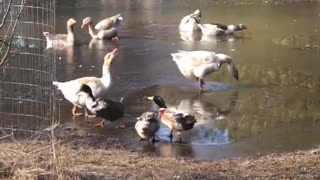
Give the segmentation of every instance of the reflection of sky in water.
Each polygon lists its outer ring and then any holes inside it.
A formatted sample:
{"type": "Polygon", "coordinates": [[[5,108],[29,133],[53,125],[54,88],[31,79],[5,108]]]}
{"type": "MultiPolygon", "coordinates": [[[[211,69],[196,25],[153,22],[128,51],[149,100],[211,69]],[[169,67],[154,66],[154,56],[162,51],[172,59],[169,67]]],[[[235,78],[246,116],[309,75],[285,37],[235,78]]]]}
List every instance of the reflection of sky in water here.
{"type": "Polygon", "coordinates": [[[191,142],[194,145],[216,145],[227,144],[231,141],[229,137],[228,129],[222,130],[220,130],[214,127],[209,127],[205,125],[202,125],[195,128],[199,129],[195,135],[193,135],[191,142]]]}
{"type": "MultiPolygon", "coordinates": [[[[206,122],[202,121],[201,124],[196,124],[194,128],[191,130],[187,132],[182,132],[181,135],[184,142],[186,142],[190,143],[194,145],[218,145],[227,144],[231,142],[232,140],[230,139],[228,129],[220,129],[216,128],[212,122],[212,120],[207,120],[206,122]]],[[[170,141],[169,137],[167,136],[170,134],[170,130],[166,125],[162,124],[158,132],[157,133],[158,138],[163,141],[170,141]]],[[[174,130],[174,139],[175,141],[178,137],[177,133],[174,130]]]]}
{"type": "MultiPolygon", "coordinates": [[[[170,100],[166,101],[166,105],[171,108],[173,107],[184,112],[194,115],[196,117],[197,121],[193,129],[186,131],[181,132],[181,136],[183,141],[194,145],[219,145],[231,143],[232,139],[230,139],[229,131],[224,127],[220,127],[220,128],[216,126],[215,122],[224,123],[222,122],[227,120],[225,119],[227,114],[221,116],[218,112],[219,107],[206,104],[201,100],[197,99],[191,99],[183,99],[179,102],[175,101],[173,104],[170,100]]],[[[166,125],[162,124],[161,125],[160,129],[157,134],[158,138],[163,141],[170,141],[168,136],[170,133],[170,129],[166,125]]],[[[151,108],[152,111],[158,111],[158,106],[154,103],[152,103],[151,108]]],[[[177,140],[178,136],[178,132],[174,131],[174,136],[173,141],[177,140]]]]}

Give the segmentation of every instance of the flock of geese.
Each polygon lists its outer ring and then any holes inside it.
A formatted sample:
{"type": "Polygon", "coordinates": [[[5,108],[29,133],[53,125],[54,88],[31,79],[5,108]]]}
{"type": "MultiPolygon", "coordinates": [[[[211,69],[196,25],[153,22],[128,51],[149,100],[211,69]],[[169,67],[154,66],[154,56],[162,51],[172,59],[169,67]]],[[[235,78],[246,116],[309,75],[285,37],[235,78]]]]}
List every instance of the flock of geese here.
{"type": "MultiPolygon", "coordinates": [[[[113,61],[119,52],[117,48],[105,55],[102,67],[102,77],[84,77],[64,82],[60,82],[54,81],[53,83],[63,94],[65,98],[73,104],[72,113],[76,117],[84,114],[77,112],[77,108],[83,108],[85,118],[91,117],[95,117],[104,119],[96,127],[104,127],[105,120],[114,121],[124,116],[124,105],[121,101],[115,101],[101,97],[106,93],[110,86],[112,80],[110,70],[113,61]]],[[[155,135],[160,127],[159,121],[168,126],[171,131],[169,135],[171,142],[173,137],[173,131],[177,131],[179,136],[178,142],[182,142],[180,132],[192,129],[197,121],[193,115],[184,112],[171,107],[167,107],[162,97],[158,96],[146,97],[160,107],[158,112],[146,112],[141,115],[136,123],[135,128],[141,140],[151,140],[156,143],[155,135]]],[[[209,51],[179,51],[175,53],[171,53],[172,58],[183,75],[188,78],[197,81],[201,92],[206,91],[204,77],[218,70],[224,64],[226,64],[233,77],[237,80],[239,79],[239,73],[230,56],[209,51]]],[[[192,34],[199,33],[211,36],[232,35],[234,32],[246,29],[244,25],[240,24],[236,25],[225,25],[216,23],[206,24],[201,24],[201,10],[196,10],[195,12],[184,17],[181,21],[179,27],[180,32],[192,34]]],[[[94,39],[104,39],[119,40],[118,34],[123,18],[119,14],[100,21],[95,26],[91,17],[87,17],[83,20],[81,28],[88,29],[90,36],[94,39]]],[[[72,18],[67,21],[67,34],[50,34],[48,31],[43,33],[47,41],[47,49],[52,48],[62,48],[68,46],[73,46],[75,43],[75,37],[73,30],[76,21],[72,18]]]]}

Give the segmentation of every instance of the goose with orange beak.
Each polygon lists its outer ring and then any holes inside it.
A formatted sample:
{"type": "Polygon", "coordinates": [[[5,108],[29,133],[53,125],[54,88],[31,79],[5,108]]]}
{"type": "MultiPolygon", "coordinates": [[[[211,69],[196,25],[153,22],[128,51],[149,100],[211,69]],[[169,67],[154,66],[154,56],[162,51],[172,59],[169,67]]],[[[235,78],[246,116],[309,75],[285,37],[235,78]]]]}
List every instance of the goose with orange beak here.
{"type": "Polygon", "coordinates": [[[112,80],[110,72],[110,68],[112,64],[114,59],[117,55],[118,53],[118,49],[114,49],[114,50],[106,54],[104,58],[104,61],[102,69],[102,75],[100,78],[96,77],[84,77],[72,80],[71,81],[61,82],[53,81],[53,85],[57,86],[60,91],[61,89],[61,91],[66,99],[71,102],[74,106],[72,110],[73,115],[76,116],[82,115],[82,113],[76,113],[77,107],[81,108],[85,108],[85,116],[88,116],[88,113],[85,107],[85,104],[86,98],[82,98],[84,97],[77,94],[81,88],[82,85],[84,84],[88,85],[91,89],[94,97],[101,97],[109,88],[111,84],[112,80]]]}
{"type": "Polygon", "coordinates": [[[75,37],[73,32],[73,28],[76,23],[76,20],[72,18],[69,18],[67,22],[67,34],[51,34],[48,32],[43,32],[43,33],[46,38],[46,40],[47,44],[46,49],[55,48],[55,49],[59,49],[63,48],[67,46],[73,46],[75,43],[75,37]]]}
{"type": "Polygon", "coordinates": [[[93,39],[107,39],[118,40],[119,38],[118,36],[120,27],[123,20],[122,16],[119,14],[116,15],[102,20],[94,26],[93,23],[94,25],[92,18],[90,17],[86,17],[83,21],[81,28],[86,29],[88,29],[89,33],[93,39]]]}

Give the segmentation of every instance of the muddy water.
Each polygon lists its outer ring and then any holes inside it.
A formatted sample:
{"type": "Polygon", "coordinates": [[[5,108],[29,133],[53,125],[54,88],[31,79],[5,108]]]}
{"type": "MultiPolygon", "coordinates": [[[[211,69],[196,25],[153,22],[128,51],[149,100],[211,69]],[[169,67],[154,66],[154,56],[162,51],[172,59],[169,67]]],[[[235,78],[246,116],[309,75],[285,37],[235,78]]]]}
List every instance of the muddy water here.
{"type": "Polygon", "coordinates": [[[320,10],[320,2],[276,1],[200,1],[202,2],[180,0],[170,1],[115,1],[111,0],[99,1],[73,0],[57,2],[56,32],[64,32],[66,19],[73,17],[78,21],[75,31],[80,45],[58,51],[57,79],[63,81],[84,76],[101,76],[102,57],[114,48],[118,48],[120,52],[112,67],[113,84],[106,97],[119,100],[124,95],[126,106],[126,115],[123,120],[128,128],[121,130],[113,128],[117,123],[107,123],[106,129],[98,130],[91,126],[99,120],[86,120],[81,117],[72,120],[71,105],[61,95],[61,122],[63,127],[81,135],[92,134],[101,134],[110,137],[118,137],[129,148],[134,150],[154,153],[161,156],[186,156],[198,159],[218,159],[228,157],[251,155],[259,153],[284,152],[310,148],[320,144],[320,90],[319,52],[320,10]],[[198,121],[194,129],[181,135],[186,144],[169,143],[167,136],[170,130],[163,125],[157,135],[161,142],[154,145],[144,142],[138,142],[134,128],[135,118],[143,112],[157,109],[152,103],[143,98],[146,95],[162,95],[170,106],[178,107],[195,115],[198,121]],[[180,73],[169,55],[179,49],[186,50],[207,50],[225,53],[232,56],[240,72],[240,81],[236,82],[225,68],[207,79],[207,85],[212,91],[199,95],[196,83],[185,79],[180,73]],[[240,33],[233,37],[218,39],[203,37],[185,37],[176,30],[181,17],[197,9],[202,9],[203,22],[240,23],[247,25],[248,31],[240,33]],[[88,15],[98,20],[118,13],[125,18],[119,42],[102,41],[92,41],[88,34],[80,28],[82,19],[88,15]]]}

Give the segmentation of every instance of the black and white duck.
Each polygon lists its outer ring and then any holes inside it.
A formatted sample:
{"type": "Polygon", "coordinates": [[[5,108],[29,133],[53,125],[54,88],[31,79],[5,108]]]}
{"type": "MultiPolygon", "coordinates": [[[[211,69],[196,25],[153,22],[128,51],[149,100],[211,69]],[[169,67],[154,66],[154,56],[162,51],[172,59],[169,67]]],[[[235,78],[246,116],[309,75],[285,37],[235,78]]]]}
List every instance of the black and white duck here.
{"type": "MultiPolygon", "coordinates": [[[[86,107],[90,112],[94,114],[94,117],[102,118],[105,119],[98,124],[94,126],[103,128],[104,126],[105,120],[107,120],[113,122],[119,119],[124,116],[124,106],[122,102],[123,98],[119,101],[121,102],[111,100],[106,98],[96,98],[93,96],[91,88],[87,85],[83,84],[80,89],[80,91],[76,94],[79,96],[86,99],[85,102],[86,107]]],[[[88,117],[90,117],[89,114],[88,117]]]]}

